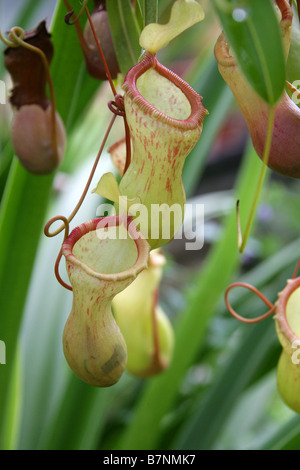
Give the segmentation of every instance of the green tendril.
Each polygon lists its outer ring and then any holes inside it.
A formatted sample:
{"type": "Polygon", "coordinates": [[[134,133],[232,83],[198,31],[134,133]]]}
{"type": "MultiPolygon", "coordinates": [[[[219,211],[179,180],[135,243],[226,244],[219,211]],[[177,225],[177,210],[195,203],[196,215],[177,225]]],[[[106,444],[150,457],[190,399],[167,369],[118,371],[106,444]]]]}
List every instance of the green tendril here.
{"type": "Polygon", "coordinates": [[[273,132],[275,111],[273,106],[270,107],[269,115],[266,142],[262,162],[263,160],[263,165],[260,172],[256,190],[254,198],[248,219],[245,231],[243,237],[240,225],[239,208],[239,202],[237,205],[237,214],[238,236],[238,242],[239,252],[241,253],[244,251],[247,241],[253,222],[259,199],[265,176],[271,147],[272,136],[273,132]]]}

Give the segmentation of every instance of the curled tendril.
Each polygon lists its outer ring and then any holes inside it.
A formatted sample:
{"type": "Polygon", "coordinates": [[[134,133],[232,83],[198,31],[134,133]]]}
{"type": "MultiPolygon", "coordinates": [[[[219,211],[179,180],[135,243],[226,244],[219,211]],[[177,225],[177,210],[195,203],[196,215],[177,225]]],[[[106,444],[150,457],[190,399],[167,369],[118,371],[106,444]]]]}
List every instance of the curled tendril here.
{"type": "MultiPolygon", "coordinates": [[[[49,219],[44,228],[44,234],[48,237],[53,237],[65,230],[64,239],[66,239],[69,233],[69,227],[70,223],[75,216],[79,210],[84,200],[90,185],[98,164],[101,155],[112,127],[117,116],[118,115],[114,114],[110,122],[97,155],[94,164],[87,182],[82,194],[78,202],[72,212],[67,219],[64,215],[59,215],[49,219]],[[55,230],[50,233],[50,228],[52,224],[60,219],[64,223],[55,230]]],[[[65,283],[61,278],[59,274],[59,265],[62,255],[62,249],[61,249],[56,260],[55,267],[55,274],[58,281],[61,285],[69,290],[72,290],[72,287],[65,283]]]]}
{"type": "MultiPolygon", "coordinates": [[[[48,220],[44,228],[44,234],[48,237],[54,237],[64,230],[64,240],[68,237],[70,229],[70,223],[78,212],[84,200],[89,188],[98,164],[109,134],[117,116],[119,115],[124,117],[125,115],[122,104],[122,100],[120,95],[116,95],[116,101],[107,103],[109,108],[113,113],[113,116],[110,122],[97,155],[94,164],[83,192],[78,202],[68,218],[62,215],[55,216],[48,220]],[[50,227],[60,219],[63,223],[57,229],[51,232],[50,227]]],[[[61,248],[55,263],[55,276],[60,284],[67,289],[73,291],[72,287],[63,281],[59,273],[59,266],[62,255],[62,250],[61,248]]],[[[129,153],[130,151],[130,141],[129,128],[126,137],[126,142],[129,138],[129,153]]],[[[126,120],[123,121],[127,124],[126,120]]]]}
{"type": "Polygon", "coordinates": [[[4,37],[0,29],[0,38],[4,44],[9,47],[17,47],[21,46],[19,41],[23,41],[25,36],[25,32],[22,28],[18,27],[13,27],[9,32],[8,39],[4,37]]]}
{"type": "Polygon", "coordinates": [[[68,12],[65,16],[65,23],[68,25],[74,25],[78,22],[84,11],[87,5],[88,1],[89,0],[85,0],[82,2],[80,2],[82,6],[79,12],[71,22],[72,15],[73,17],[74,15],[74,11],[73,9],[68,12]]]}
{"type": "MultiPolygon", "coordinates": [[[[125,115],[124,107],[120,107],[117,102],[117,100],[113,101],[114,100],[110,100],[108,103],[108,107],[110,110],[112,112],[117,115],[124,117],[125,115]]],[[[119,98],[123,98],[119,95],[116,95],[121,97],[119,98]]]]}
{"type": "Polygon", "coordinates": [[[225,301],[227,308],[231,315],[240,321],[247,323],[256,323],[266,318],[270,315],[275,312],[275,306],[257,289],[253,286],[249,284],[241,282],[237,282],[232,284],[226,289],[225,296],[225,301]],[[241,316],[237,313],[235,311],[231,306],[229,302],[228,295],[230,290],[235,287],[243,287],[248,289],[255,293],[269,308],[268,312],[256,318],[249,319],[241,316]]]}
{"type": "MultiPolygon", "coordinates": [[[[65,216],[59,215],[49,219],[44,228],[44,234],[48,237],[52,237],[64,229],[65,231],[64,236],[64,240],[68,237],[69,233],[69,221],[65,216]],[[57,230],[59,231],[50,232],[49,230],[52,224],[59,220],[63,221],[63,225],[57,230]]],[[[60,249],[60,250],[55,263],[55,274],[58,281],[61,285],[67,289],[72,291],[73,290],[71,286],[65,283],[62,279],[59,273],[59,265],[62,255],[62,249],[60,249]]]]}
{"type": "Polygon", "coordinates": [[[125,132],[126,154],[126,158],[124,170],[123,174],[125,174],[130,164],[131,160],[131,153],[130,132],[129,127],[127,122],[125,110],[124,105],[124,100],[122,95],[116,94],[115,99],[115,101],[109,101],[108,104],[110,111],[119,116],[122,116],[124,120],[125,132]]]}
{"type": "MultiPolygon", "coordinates": [[[[271,303],[258,289],[251,285],[247,283],[241,282],[235,282],[228,286],[225,292],[225,300],[226,306],[230,314],[238,320],[248,324],[260,322],[275,312],[276,306],[271,303]],[[250,319],[240,316],[231,306],[228,298],[230,290],[236,287],[243,287],[248,289],[255,293],[269,308],[268,312],[256,318],[250,319]]],[[[296,264],[296,266],[291,279],[295,279],[297,275],[300,268],[300,257],[296,264]]]]}
{"type": "Polygon", "coordinates": [[[64,238],[65,239],[68,237],[69,233],[69,221],[65,216],[59,215],[49,219],[44,228],[44,234],[48,237],[54,237],[64,229],[65,229],[65,233],[64,238]],[[51,225],[58,220],[59,220],[63,221],[63,225],[56,231],[52,232],[49,231],[51,225]]]}
{"type": "MultiPolygon", "coordinates": [[[[65,230],[65,234],[64,239],[68,236],[70,223],[79,210],[85,198],[98,164],[101,155],[112,127],[117,116],[122,116],[124,121],[126,144],[126,162],[124,174],[130,163],[131,156],[130,133],[126,118],[124,106],[124,100],[122,96],[117,93],[100,44],[90,15],[87,6],[88,0],[84,0],[82,3],[82,7],[79,13],[72,23],[68,22],[68,24],[74,24],[77,28],[81,27],[76,23],[85,9],[86,13],[92,29],[95,40],[106,70],[107,77],[109,81],[112,92],[114,96],[114,101],[109,101],[108,106],[112,112],[113,116],[110,122],[95,160],[94,164],[87,182],[82,194],[78,202],[69,217],[61,216],[57,216],[50,219],[46,224],[44,230],[45,235],[49,237],[53,237],[65,230]],[[59,219],[64,223],[54,231],[50,232],[51,225],[59,219]]],[[[59,274],[59,265],[62,255],[62,247],[55,262],[55,274],[58,281],[62,286],[72,291],[72,287],[65,283],[61,278],[59,274]]],[[[74,13],[67,0],[63,0],[69,10],[69,19],[74,13]]]]}
{"type": "Polygon", "coordinates": [[[20,27],[16,26],[11,29],[8,34],[8,39],[4,37],[0,29],[0,38],[4,43],[8,47],[16,48],[17,47],[23,47],[39,55],[41,59],[44,66],[46,72],[47,80],[49,87],[51,103],[51,109],[52,131],[53,135],[52,142],[54,153],[57,153],[58,149],[57,137],[56,120],[56,108],[54,88],[50,72],[49,64],[46,56],[44,52],[39,48],[30,44],[24,40],[25,36],[25,31],[20,27]]]}

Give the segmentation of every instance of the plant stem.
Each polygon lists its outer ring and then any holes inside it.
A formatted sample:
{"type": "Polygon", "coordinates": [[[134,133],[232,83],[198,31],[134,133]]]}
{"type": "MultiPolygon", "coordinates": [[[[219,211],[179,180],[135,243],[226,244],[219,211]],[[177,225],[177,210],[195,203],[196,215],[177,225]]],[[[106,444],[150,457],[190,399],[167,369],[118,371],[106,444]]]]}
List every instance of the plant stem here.
{"type": "Polygon", "coordinates": [[[267,135],[263,158],[263,165],[260,172],[256,190],[246,227],[243,238],[241,235],[241,232],[239,226],[239,215],[238,218],[238,224],[239,250],[241,254],[244,251],[250,231],[252,226],[258,203],[266,172],[270,151],[273,131],[274,123],[274,108],[273,105],[270,109],[268,122],[267,135]]]}

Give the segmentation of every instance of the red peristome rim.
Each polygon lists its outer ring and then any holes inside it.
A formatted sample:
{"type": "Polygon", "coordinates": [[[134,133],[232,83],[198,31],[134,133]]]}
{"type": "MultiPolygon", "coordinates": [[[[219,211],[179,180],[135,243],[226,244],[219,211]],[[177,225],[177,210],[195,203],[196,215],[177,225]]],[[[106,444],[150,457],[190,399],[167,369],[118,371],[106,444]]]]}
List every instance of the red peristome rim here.
{"type": "Polygon", "coordinates": [[[132,222],[132,218],[127,216],[126,221],[124,216],[117,215],[113,216],[96,218],[86,222],[75,228],[65,240],[62,246],[62,253],[68,261],[72,262],[83,269],[89,274],[100,279],[109,280],[122,280],[131,277],[136,277],[138,273],[147,267],[150,247],[147,241],[132,222]],[[137,258],[133,266],[127,270],[119,273],[109,274],[100,273],[90,268],[84,263],[77,259],[73,253],[73,248],[76,242],[83,236],[88,233],[98,229],[99,224],[105,220],[105,225],[101,225],[101,228],[114,226],[118,226],[122,223],[125,223],[128,232],[131,236],[137,247],[137,258]]]}
{"type": "Polygon", "coordinates": [[[300,277],[293,279],[289,279],[285,287],[278,295],[278,299],[276,303],[276,313],[275,318],[280,328],[281,332],[285,335],[287,339],[291,341],[299,337],[293,332],[288,323],[286,316],[286,307],[288,300],[291,295],[296,289],[300,287],[300,277]]]}
{"type": "Polygon", "coordinates": [[[190,85],[173,72],[159,63],[155,55],[153,55],[147,52],[143,60],[127,72],[123,86],[124,91],[140,106],[160,120],[174,126],[188,130],[194,129],[201,125],[205,116],[208,112],[202,103],[202,96],[197,93],[190,85]],[[182,91],[188,100],[191,106],[191,114],[187,119],[183,120],[172,118],[160,111],[147,101],[139,92],[136,85],[137,80],[143,73],[152,68],[153,68],[162,76],[168,79],[182,91]]]}

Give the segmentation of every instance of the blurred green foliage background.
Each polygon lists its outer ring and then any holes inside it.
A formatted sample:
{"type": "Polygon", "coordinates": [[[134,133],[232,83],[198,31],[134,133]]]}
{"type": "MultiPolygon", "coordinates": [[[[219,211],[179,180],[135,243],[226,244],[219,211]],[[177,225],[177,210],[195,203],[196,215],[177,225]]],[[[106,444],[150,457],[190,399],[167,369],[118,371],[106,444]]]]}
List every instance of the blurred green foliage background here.
{"type": "MultiPolygon", "coordinates": [[[[242,325],[228,314],[224,301],[224,291],[230,282],[241,280],[255,284],[273,303],[293,272],[299,253],[299,181],[277,175],[268,170],[251,234],[244,253],[240,255],[237,250],[235,204],[240,198],[242,222],[248,215],[261,165],[248,137],[248,130],[230,91],[219,73],[212,49],[222,28],[210,1],[201,0],[206,19],[180,35],[158,54],[160,61],[188,81],[202,97],[209,114],[205,119],[202,136],[186,162],[183,177],[188,202],[204,204],[205,218],[205,244],[200,251],[185,251],[184,240],[174,240],[164,250],[168,259],[160,289],[160,303],[174,326],[176,337],[174,357],[169,369],[157,377],[142,380],[125,373],[117,385],[107,389],[96,389],[82,382],[69,370],[62,353],[62,331],[71,309],[72,295],[58,284],[54,275],[54,264],[62,238],[48,239],[43,234],[43,225],[53,215],[70,213],[79,198],[108,124],[110,113],[106,103],[112,98],[109,86],[88,76],[74,28],[64,23],[65,7],[62,1],[27,0],[10,2],[1,0],[0,27],[3,32],[17,24],[25,29],[32,29],[45,17],[52,34],[55,52],[51,69],[58,109],[65,123],[68,137],[65,160],[55,175],[38,177],[29,174],[21,167],[13,153],[10,137],[11,109],[9,103],[0,106],[0,193],[2,197],[0,219],[0,339],[6,343],[6,364],[0,365],[0,414],[1,448],[9,449],[298,449],[300,445],[300,418],[282,402],[276,387],[276,366],[281,351],[272,317],[257,325],[242,325]]],[[[231,296],[233,308],[245,315],[260,316],[266,308],[253,294],[237,289],[231,296]]],[[[82,207],[72,223],[73,227],[95,216],[101,198],[89,192],[82,207]]],[[[107,1],[110,20],[114,25],[130,8],[130,1],[107,1]]],[[[102,156],[92,184],[91,190],[104,172],[114,171],[107,149],[102,156]]],[[[169,0],[158,0],[158,21],[166,23],[173,2],[169,0]]],[[[117,122],[106,147],[122,136],[123,124],[117,122]]],[[[0,60],[0,75],[10,92],[11,82],[0,60]]],[[[79,10],[79,2],[72,1],[75,10],[79,10]]],[[[132,25],[126,22],[124,28],[130,29],[132,25]]],[[[61,265],[62,278],[67,275],[61,265]]]]}

